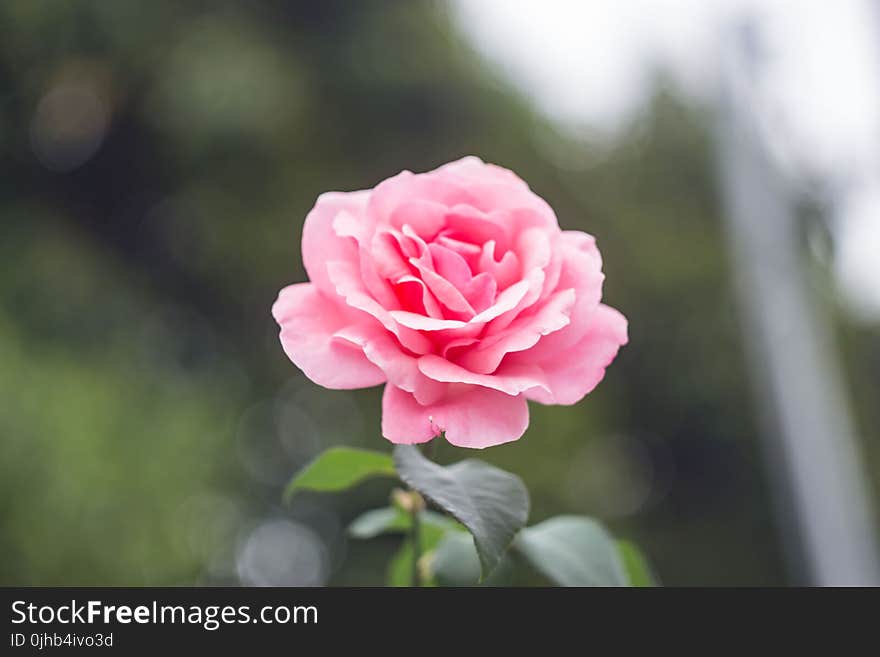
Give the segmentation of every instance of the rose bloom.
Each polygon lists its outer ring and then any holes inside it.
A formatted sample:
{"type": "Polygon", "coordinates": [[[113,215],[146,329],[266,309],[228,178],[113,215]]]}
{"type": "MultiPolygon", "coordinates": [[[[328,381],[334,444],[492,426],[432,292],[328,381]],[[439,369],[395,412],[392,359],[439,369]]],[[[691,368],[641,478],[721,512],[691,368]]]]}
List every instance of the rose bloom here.
{"type": "Polygon", "coordinates": [[[575,404],[595,387],[627,338],[627,320],[617,311],[601,303],[603,278],[601,257],[593,237],[583,232],[561,230],[553,210],[511,171],[470,156],[426,173],[403,172],[366,191],[323,193],[305,220],[302,239],[303,262],[311,282],[284,287],[272,309],[285,353],[313,382],[331,389],[355,389],[383,384],[382,434],[393,443],[420,443],[444,433],[450,444],[478,449],[519,439],[528,427],[528,400],[546,404],[575,404]]]}

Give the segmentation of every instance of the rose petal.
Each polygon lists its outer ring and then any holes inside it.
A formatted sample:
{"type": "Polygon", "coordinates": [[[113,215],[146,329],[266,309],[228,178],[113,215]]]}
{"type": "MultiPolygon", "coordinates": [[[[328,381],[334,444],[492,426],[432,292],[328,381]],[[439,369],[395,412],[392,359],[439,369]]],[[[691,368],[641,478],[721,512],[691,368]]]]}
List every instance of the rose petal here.
{"type": "MultiPolygon", "coordinates": [[[[549,359],[539,363],[545,374],[550,393],[543,389],[533,389],[526,393],[529,399],[545,404],[555,404],[570,405],[579,401],[596,387],[604,376],[606,367],[614,360],[621,346],[627,343],[627,322],[621,313],[603,304],[596,309],[587,332],[579,342],[563,352],[559,352],[549,359]]],[[[510,362],[530,362],[531,352],[522,352],[511,355],[510,362]]]]}
{"type": "Polygon", "coordinates": [[[473,276],[469,266],[462,256],[451,250],[436,243],[433,243],[428,246],[436,273],[441,276],[458,289],[461,290],[469,283],[473,276]]]}
{"type": "Polygon", "coordinates": [[[523,363],[510,365],[504,364],[493,374],[479,374],[468,370],[437,355],[427,354],[418,359],[419,370],[428,377],[437,381],[449,383],[461,383],[486,387],[515,396],[522,392],[538,387],[546,388],[543,378],[543,372],[540,367],[523,363]]]}
{"type": "MultiPolygon", "coordinates": [[[[447,208],[459,203],[467,203],[473,200],[463,184],[453,178],[446,178],[428,173],[416,175],[409,171],[404,171],[399,174],[383,181],[372,190],[366,212],[379,224],[401,228],[406,218],[406,213],[402,210],[396,215],[397,210],[415,199],[422,203],[435,203],[447,208]]],[[[421,216],[415,221],[420,221],[426,217],[421,216]]],[[[427,206],[422,206],[421,210],[428,210],[427,206]]],[[[425,235],[426,240],[434,235],[425,235]]]]}
{"type": "Polygon", "coordinates": [[[477,244],[482,244],[491,240],[496,242],[502,251],[507,250],[509,242],[507,223],[504,216],[497,213],[491,213],[483,212],[470,205],[460,204],[450,208],[446,217],[446,227],[442,234],[453,238],[477,244]]]}
{"type": "Polygon", "coordinates": [[[466,284],[462,290],[463,294],[470,304],[478,313],[483,311],[490,307],[495,301],[497,292],[497,284],[494,278],[490,274],[483,272],[474,277],[466,284]]]}
{"type": "Polygon", "coordinates": [[[496,280],[498,289],[504,289],[514,282],[520,269],[520,265],[518,257],[513,251],[508,251],[504,252],[500,260],[496,261],[495,258],[496,244],[494,240],[490,240],[483,245],[478,266],[479,271],[488,273],[496,280]]]}
{"type": "Polygon", "coordinates": [[[542,337],[560,330],[570,323],[570,313],[575,301],[575,291],[571,289],[556,293],[533,314],[515,319],[510,326],[499,333],[483,339],[476,347],[461,354],[454,360],[468,370],[485,374],[495,372],[507,354],[531,349],[542,337]]]}
{"type": "Polygon", "coordinates": [[[411,258],[410,263],[417,268],[423,280],[440,303],[454,313],[460,313],[469,319],[476,313],[458,288],[433,270],[431,263],[428,258],[424,257],[419,259],[411,258]]]}
{"type": "Polygon", "coordinates": [[[376,263],[370,251],[366,248],[361,247],[359,250],[359,266],[361,279],[367,292],[378,302],[387,309],[396,309],[400,307],[399,301],[392,287],[386,278],[382,276],[376,268],[376,263]]]}
{"type": "Polygon", "coordinates": [[[338,236],[343,238],[348,237],[355,239],[358,243],[366,242],[369,238],[371,234],[371,227],[367,221],[347,210],[342,210],[333,218],[332,225],[334,231],[338,236]]]}
{"type": "MultiPolygon", "coordinates": [[[[493,313],[492,321],[487,330],[487,335],[497,334],[505,328],[525,310],[533,305],[540,297],[545,279],[544,271],[540,269],[533,269],[527,273],[524,279],[507,289],[518,288],[515,304],[507,304],[498,312],[493,313]]],[[[499,295],[495,305],[499,306],[500,299],[508,291],[506,290],[499,295]]]]}
{"type": "Polygon", "coordinates": [[[383,371],[389,383],[415,395],[418,402],[423,404],[432,403],[442,397],[447,387],[445,383],[430,379],[420,372],[417,359],[404,352],[393,336],[376,324],[365,323],[346,327],[337,332],[336,336],[361,347],[366,357],[383,371]]]}
{"type": "Polygon", "coordinates": [[[522,188],[528,189],[527,184],[512,171],[497,165],[483,162],[478,156],[469,155],[441,166],[435,171],[453,175],[459,178],[462,182],[469,183],[476,181],[509,184],[522,188]]]}
{"type": "Polygon", "coordinates": [[[551,261],[551,241],[546,231],[540,228],[530,228],[520,233],[516,240],[516,248],[522,267],[523,274],[533,269],[544,269],[551,261]]]}
{"type": "Polygon", "coordinates": [[[348,322],[345,312],[309,282],[286,287],[280,293],[272,309],[273,316],[281,328],[280,339],[285,353],[312,381],[327,388],[340,389],[353,389],[375,386],[387,380],[385,374],[366,357],[362,349],[348,341],[340,340],[333,335],[348,322]]]}
{"type": "Polygon", "coordinates": [[[449,237],[442,234],[435,237],[435,243],[443,246],[453,251],[461,256],[466,262],[473,272],[479,271],[479,262],[481,251],[481,246],[449,237]]]}
{"type": "Polygon", "coordinates": [[[405,254],[399,238],[404,238],[399,233],[395,235],[395,231],[379,230],[374,235],[371,241],[370,251],[377,272],[382,276],[392,281],[398,281],[401,277],[413,274],[413,269],[409,263],[410,255],[405,254]]]}
{"type": "Polygon", "coordinates": [[[445,437],[452,444],[460,447],[483,448],[501,444],[519,439],[528,427],[528,406],[524,396],[513,396],[478,386],[455,386],[454,392],[444,399],[433,404],[420,405],[412,395],[392,385],[386,385],[383,397],[382,426],[383,437],[395,443],[406,444],[426,442],[445,431],[445,437]]]}
{"type": "Polygon", "coordinates": [[[399,324],[414,330],[425,331],[436,331],[450,329],[462,328],[468,325],[467,321],[440,319],[400,310],[396,310],[389,313],[392,318],[399,324]]]}
{"type": "Polygon", "coordinates": [[[327,271],[330,280],[335,287],[336,293],[343,298],[350,307],[361,311],[374,317],[387,329],[397,336],[403,346],[415,353],[423,354],[431,350],[433,345],[427,338],[416,331],[401,325],[393,318],[391,313],[374,299],[367,291],[356,267],[346,262],[328,262],[327,271]]]}
{"type": "Polygon", "coordinates": [[[407,252],[415,250],[415,253],[409,257],[422,257],[427,250],[427,243],[415,231],[409,224],[404,224],[400,230],[403,237],[400,243],[405,244],[407,239],[413,247],[404,251],[407,252]]]}
{"type": "Polygon", "coordinates": [[[319,196],[314,207],[306,217],[302,234],[302,260],[310,281],[323,291],[332,294],[334,289],[326,270],[327,262],[333,260],[340,260],[354,263],[358,261],[358,249],[356,243],[348,237],[340,237],[334,229],[333,224],[337,216],[342,213],[361,218],[366,222],[365,212],[370,196],[370,190],[353,192],[328,192],[319,196]]]}
{"type": "Polygon", "coordinates": [[[565,232],[562,236],[559,247],[562,255],[562,265],[558,284],[559,288],[575,288],[576,298],[570,314],[571,320],[570,325],[557,332],[542,338],[538,344],[530,351],[531,356],[538,362],[566,350],[580,340],[590,325],[591,317],[600,303],[604,276],[601,270],[601,258],[592,237],[583,233],[565,232]]]}
{"type": "Polygon", "coordinates": [[[391,212],[389,224],[397,228],[401,228],[406,225],[411,227],[413,231],[425,240],[432,240],[438,232],[444,228],[446,220],[447,207],[440,203],[418,199],[404,201],[391,212]]]}
{"type": "Polygon", "coordinates": [[[448,340],[444,345],[441,354],[443,357],[457,363],[457,359],[452,356],[455,354],[460,353],[463,349],[479,342],[479,339],[475,337],[460,337],[448,340]]]}
{"type": "Polygon", "coordinates": [[[549,230],[558,230],[558,221],[552,208],[542,199],[526,187],[519,187],[497,182],[480,182],[466,186],[468,194],[474,200],[468,204],[478,210],[486,213],[491,217],[509,227],[509,234],[515,234],[528,227],[542,227],[549,230]]]}
{"type": "Polygon", "coordinates": [[[519,281],[498,294],[494,304],[473,317],[470,321],[474,323],[480,323],[487,322],[517,307],[529,291],[529,281],[519,281]]]}
{"type": "Polygon", "coordinates": [[[443,318],[442,311],[436,299],[427,286],[422,280],[410,275],[402,276],[397,282],[396,287],[401,291],[400,294],[410,301],[400,309],[421,314],[425,314],[430,317],[439,318],[443,318]],[[417,311],[412,309],[420,306],[422,307],[417,311]]]}

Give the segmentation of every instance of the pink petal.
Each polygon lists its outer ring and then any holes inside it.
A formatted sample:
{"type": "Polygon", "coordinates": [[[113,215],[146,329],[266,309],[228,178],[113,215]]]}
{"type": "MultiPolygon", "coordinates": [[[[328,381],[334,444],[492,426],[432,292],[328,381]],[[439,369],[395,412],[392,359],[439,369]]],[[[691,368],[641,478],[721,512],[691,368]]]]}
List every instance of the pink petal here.
{"type": "Polygon", "coordinates": [[[401,228],[406,225],[411,227],[415,233],[425,240],[432,240],[441,229],[445,227],[447,207],[438,202],[416,199],[404,201],[391,212],[389,224],[396,228],[401,228]]]}
{"type": "Polygon", "coordinates": [[[407,253],[414,250],[416,252],[409,257],[422,257],[427,250],[427,244],[423,238],[416,233],[412,226],[408,224],[404,224],[400,230],[403,236],[400,243],[412,245],[403,251],[407,253]]]}
{"type": "Polygon", "coordinates": [[[492,305],[495,300],[497,292],[497,284],[494,278],[490,274],[483,272],[474,277],[466,284],[462,290],[463,294],[475,311],[479,313],[492,305]]]}
{"type": "Polygon", "coordinates": [[[558,221],[552,208],[541,198],[525,187],[520,187],[498,182],[478,182],[467,186],[467,193],[475,200],[469,203],[475,208],[496,217],[509,227],[510,234],[516,234],[526,228],[533,226],[558,231],[558,221]]]}
{"type": "Polygon", "coordinates": [[[525,310],[531,307],[539,298],[544,285],[545,275],[543,269],[533,269],[526,274],[525,278],[498,295],[498,299],[495,305],[499,307],[501,298],[510,290],[515,288],[519,290],[515,296],[516,304],[506,304],[503,308],[499,308],[500,312],[492,312],[492,321],[487,330],[488,335],[496,334],[505,328],[525,310]]]}
{"type": "Polygon", "coordinates": [[[417,268],[423,280],[440,303],[454,313],[460,313],[469,318],[475,314],[473,309],[458,288],[433,270],[427,258],[417,259],[411,258],[410,263],[417,268]]]}
{"type": "Polygon", "coordinates": [[[428,246],[436,273],[443,277],[459,290],[463,289],[470,281],[473,275],[467,263],[461,255],[445,247],[435,243],[433,243],[428,246]]]}
{"type": "Polygon", "coordinates": [[[528,406],[524,396],[511,396],[492,390],[476,386],[457,386],[453,394],[434,404],[420,405],[412,395],[392,385],[386,385],[383,397],[382,431],[385,438],[395,443],[406,444],[425,442],[445,431],[446,439],[452,444],[460,447],[483,448],[501,444],[519,439],[528,427],[528,406]]]}
{"type": "Polygon", "coordinates": [[[302,260],[311,282],[323,291],[332,294],[334,289],[326,270],[327,263],[335,259],[354,263],[358,261],[358,250],[356,242],[348,237],[338,235],[333,225],[339,213],[345,213],[354,218],[360,218],[365,221],[365,211],[370,195],[369,190],[353,192],[328,192],[319,196],[313,209],[308,213],[303,227],[302,240],[302,260]]]}
{"type": "MultiPolygon", "coordinates": [[[[627,343],[627,321],[621,313],[601,303],[594,314],[588,330],[579,343],[539,364],[545,373],[550,393],[541,389],[530,390],[527,394],[528,398],[541,403],[570,405],[579,401],[596,387],[604,376],[606,367],[614,360],[620,347],[627,343]]],[[[531,352],[522,352],[511,356],[512,363],[518,361],[531,362],[531,352]]]]}
{"type": "Polygon", "coordinates": [[[414,330],[423,331],[435,331],[460,328],[467,326],[467,322],[456,320],[439,319],[401,310],[396,310],[389,313],[392,318],[398,323],[403,326],[414,330]]]}
{"type": "Polygon", "coordinates": [[[475,323],[482,322],[487,322],[517,307],[529,291],[529,281],[519,281],[498,294],[494,304],[473,317],[470,321],[475,323]]]}
{"type": "Polygon", "coordinates": [[[494,239],[505,251],[508,244],[508,231],[503,217],[479,210],[471,205],[459,204],[450,209],[446,217],[446,227],[443,233],[452,238],[476,244],[481,244],[494,239]]]}
{"type": "Polygon", "coordinates": [[[437,381],[449,383],[461,383],[486,387],[515,396],[522,392],[539,387],[547,388],[543,378],[543,372],[540,367],[528,364],[502,365],[494,374],[480,374],[472,372],[439,356],[432,354],[427,354],[418,359],[419,370],[428,377],[437,381]]]}
{"type": "Polygon", "coordinates": [[[426,315],[436,318],[443,318],[442,311],[436,299],[427,286],[422,280],[410,275],[407,275],[400,278],[397,282],[396,286],[400,294],[406,302],[401,309],[426,315]]]}
{"type": "Polygon", "coordinates": [[[447,344],[456,343],[466,340],[476,340],[478,335],[484,330],[485,324],[469,322],[463,327],[458,327],[433,331],[429,335],[436,346],[435,353],[444,350],[447,344]]]}
{"type": "Polygon", "coordinates": [[[604,276],[601,271],[601,257],[595,245],[595,240],[587,234],[578,232],[563,232],[560,247],[562,258],[562,265],[558,285],[561,289],[574,288],[576,295],[575,303],[570,313],[571,321],[568,327],[541,339],[530,353],[535,362],[539,362],[569,348],[581,339],[590,325],[591,319],[601,299],[604,276]]]}
{"type": "Polygon", "coordinates": [[[480,181],[490,183],[499,183],[510,184],[522,188],[528,189],[527,184],[513,172],[500,166],[483,162],[480,158],[471,155],[446,164],[438,168],[436,172],[441,172],[451,174],[466,182],[480,181]]]}
{"type": "Polygon", "coordinates": [[[327,267],[328,276],[335,289],[336,293],[343,298],[350,307],[361,311],[376,318],[385,328],[397,336],[403,346],[415,353],[426,353],[431,350],[433,345],[427,338],[416,331],[398,324],[389,311],[374,299],[369,293],[361,279],[359,270],[349,262],[328,262],[327,267]]]}
{"type": "Polygon", "coordinates": [[[456,362],[470,371],[488,374],[494,372],[507,354],[531,349],[542,337],[560,330],[570,323],[569,315],[575,302],[575,291],[570,289],[556,293],[535,312],[527,316],[517,318],[505,329],[499,333],[483,339],[477,346],[456,358],[456,362]]]}
{"type": "Polygon", "coordinates": [[[372,232],[371,227],[367,221],[360,217],[346,210],[342,210],[334,218],[332,222],[332,226],[335,233],[340,237],[349,237],[353,238],[360,243],[365,243],[369,238],[372,232]]]}
{"type": "Polygon", "coordinates": [[[455,354],[460,353],[463,349],[481,341],[475,337],[460,337],[458,338],[451,339],[445,343],[441,352],[442,356],[448,360],[457,361],[453,356],[455,354]]]}
{"type": "Polygon", "coordinates": [[[281,327],[280,338],[285,353],[312,381],[327,388],[340,389],[350,389],[370,387],[386,381],[386,375],[366,357],[362,349],[348,341],[335,338],[334,334],[346,325],[345,312],[329,298],[322,294],[314,284],[303,283],[286,287],[280,293],[272,309],[273,316],[281,327]]]}
{"type": "Polygon", "coordinates": [[[519,255],[523,273],[538,268],[543,269],[551,262],[551,243],[550,238],[545,230],[540,228],[530,228],[519,234],[516,241],[516,250],[519,255]]]}
{"type": "Polygon", "coordinates": [[[347,327],[337,332],[336,336],[361,347],[366,357],[384,372],[389,383],[415,395],[416,399],[422,404],[433,403],[443,396],[447,388],[447,384],[430,379],[419,371],[417,359],[404,352],[395,338],[381,327],[375,324],[364,323],[347,327]]]}
{"type": "Polygon", "coordinates": [[[375,261],[369,249],[362,247],[359,250],[359,265],[361,278],[365,288],[372,297],[388,310],[399,308],[399,301],[392,287],[386,277],[382,276],[377,269],[375,261]]]}
{"type": "MultiPolygon", "coordinates": [[[[383,181],[374,188],[370,196],[367,212],[379,225],[387,225],[400,228],[407,219],[408,210],[394,214],[406,204],[416,199],[421,202],[436,203],[448,208],[458,203],[466,203],[472,200],[464,185],[452,177],[447,177],[424,174],[415,175],[407,170],[383,181]]],[[[434,220],[421,215],[414,220],[424,226],[434,226],[434,220]]],[[[425,205],[417,212],[426,211],[430,215],[430,209],[425,205]]]]}
{"type": "Polygon", "coordinates": [[[453,251],[463,257],[472,271],[478,271],[479,261],[481,250],[481,246],[468,242],[454,239],[442,234],[435,237],[435,243],[439,244],[453,251]]]}
{"type": "Polygon", "coordinates": [[[412,274],[413,270],[409,263],[409,255],[404,253],[399,239],[402,235],[395,235],[393,231],[379,230],[374,235],[371,241],[371,255],[378,273],[382,276],[392,281],[396,281],[404,276],[412,274]]]}
{"type": "Polygon", "coordinates": [[[528,199],[522,200],[517,199],[512,201],[508,210],[510,223],[515,231],[523,231],[532,227],[537,227],[554,232],[559,230],[558,221],[552,208],[541,198],[530,192],[528,199]]]}
{"type": "Polygon", "coordinates": [[[497,282],[498,289],[505,289],[516,280],[520,267],[518,256],[512,251],[508,251],[504,252],[500,260],[496,261],[495,256],[496,244],[494,240],[490,240],[483,245],[478,266],[478,271],[489,273],[497,282]]]}

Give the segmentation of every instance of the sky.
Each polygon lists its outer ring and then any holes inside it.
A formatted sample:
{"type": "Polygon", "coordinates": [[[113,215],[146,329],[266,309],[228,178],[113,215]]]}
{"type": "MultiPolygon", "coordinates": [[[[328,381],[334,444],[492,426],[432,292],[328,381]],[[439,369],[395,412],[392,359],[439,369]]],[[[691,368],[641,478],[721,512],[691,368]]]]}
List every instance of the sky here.
{"type": "Polygon", "coordinates": [[[712,102],[718,92],[720,47],[733,26],[749,18],[761,29],[764,66],[754,89],[754,105],[780,167],[795,182],[808,173],[833,189],[831,225],[835,236],[834,267],[844,300],[857,318],[880,322],[880,38],[880,2],[861,0],[633,0],[453,0],[454,13],[476,48],[530,97],[538,108],[564,125],[587,126],[614,136],[649,98],[651,74],[660,67],[668,72],[684,93],[701,102],[712,102]]]}

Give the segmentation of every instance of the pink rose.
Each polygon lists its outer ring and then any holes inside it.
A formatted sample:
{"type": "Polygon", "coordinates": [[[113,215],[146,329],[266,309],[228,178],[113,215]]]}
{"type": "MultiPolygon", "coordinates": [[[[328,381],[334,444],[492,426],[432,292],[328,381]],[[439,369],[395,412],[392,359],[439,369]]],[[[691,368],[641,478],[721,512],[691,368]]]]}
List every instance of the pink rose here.
{"type": "Polygon", "coordinates": [[[284,287],[271,312],[281,328],[280,339],[286,354],[312,381],[327,388],[352,389],[384,384],[382,434],[393,443],[423,443],[444,432],[448,441],[461,447],[482,448],[518,439],[528,427],[528,400],[546,404],[575,404],[595,387],[627,338],[627,320],[617,311],[601,303],[602,284],[601,257],[592,235],[560,229],[554,211],[513,172],[468,156],[427,173],[403,172],[366,191],[323,193],[305,220],[302,242],[303,261],[311,282],[284,287]]]}

